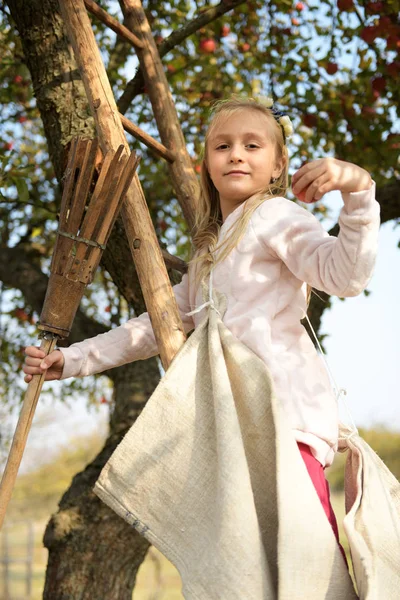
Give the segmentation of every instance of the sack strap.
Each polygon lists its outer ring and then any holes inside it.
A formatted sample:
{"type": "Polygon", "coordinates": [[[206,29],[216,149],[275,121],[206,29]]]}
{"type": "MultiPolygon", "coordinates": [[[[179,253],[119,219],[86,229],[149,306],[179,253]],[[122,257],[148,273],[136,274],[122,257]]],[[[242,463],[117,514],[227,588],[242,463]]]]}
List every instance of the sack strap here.
{"type": "Polygon", "coordinates": [[[214,302],[213,295],[213,279],[212,275],[213,267],[210,271],[209,278],[209,297],[208,301],[204,303],[192,311],[188,313],[186,313],[186,316],[191,316],[198,313],[205,308],[209,306],[212,309],[222,318],[220,313],[216,307],[214,302]]]}
{"type": "Polygon", "coordinates": [[[347,394],[347,390],[343,388],[339,388],[337,384],[334,376],[330,368],[324,352],[308,316],[306,312],[306,317],[308,324],[316,342],[322,358],[326,369],[330,377],[334,393],[335,393],[338,404],[341,398],[351,424],[353,429],[350,435],[357,433],[358,435],[358,430],[356,426],[350,410],[349,405],[346,398],[347,394]]]}

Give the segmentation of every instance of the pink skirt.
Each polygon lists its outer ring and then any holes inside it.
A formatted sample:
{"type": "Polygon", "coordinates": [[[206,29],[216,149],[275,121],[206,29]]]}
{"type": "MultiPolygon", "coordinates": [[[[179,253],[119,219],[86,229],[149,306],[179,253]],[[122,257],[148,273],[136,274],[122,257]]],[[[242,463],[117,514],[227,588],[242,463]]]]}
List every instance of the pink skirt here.
{"type": "Polygon", "coordinates": [[[298,442],[298,447],[316,491],[326,514],[336,538],[347,566],[347,561],[344,550],[340,543],[337,521],[330,501],[330,491],[328,482],[325,477],[324,470],[321,464],[313,455],[309,446],[305,444],[298,442]]]}

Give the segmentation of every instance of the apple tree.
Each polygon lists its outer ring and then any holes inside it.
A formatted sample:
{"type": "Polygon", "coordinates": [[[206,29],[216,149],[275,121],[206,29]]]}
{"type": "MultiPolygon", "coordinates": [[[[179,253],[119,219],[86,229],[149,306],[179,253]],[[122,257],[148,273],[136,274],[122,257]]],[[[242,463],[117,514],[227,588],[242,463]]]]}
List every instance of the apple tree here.
{"type": "MultiPolygon", "coordinates": [[[[400,219],[399,151],[400,147],[399,114],[400,30],[398,1],[334,0],[309,1],[273,0],[267,3],[258,0],[176,1],[165,3],[146,0],[143,4],[167,74],[195,171],[199,170],[200,156],[211,103],[232,94],[269,95],[290,114],[296,133],[289,146],[292,172],[305,161],[330,154],[367,168],[377,184],[377,198],[381,205],[383,223],[400,219]]],[[[7,0],[1,3],[0,126],[0,257],[1,399],[11,406],[23,388],[17,373],[23,358],[22,346],[35,341],[35,324],[43,302],[59,206],[67,148],[74,135],[94,136],[94,124],[56,0],[7,0]]],[[[77,474],[47,526],[44,542],[50,553],[43,598],[55,600],[67,597],[113,600],[131,598],[137,572],[149,545],[99,501],[91,491],[99,472],[125,432],[135,420],[158,381],[159,373],[156,358],[109,371],[106,375],[113,386],[109,436],[101,453],[82,473],[77,474]]],[[[95,282],[83,302],[68,343],[93,336],[145,309],[121,221],[117,222],[95,282]]],[[[133,49],[92,19],[120,111],[157,137],[156,129],[143,80],[133,49]]],[[[189,234],[164,164],[134,140],[129,141],[142,155],[140,177],[160,243],[186,260],[190,254],[189,234]]],[[[60,392],[102,398],[97,379],[62,388],[60,392]]],[[[125,1],[102,0],[101,5],[120,20],[124,19],[125,1]]],[[[314,299],[310,311],[316,329],[329,298],[323,303],[314,299]]],[[[321,220],[328,215],[322,202],[316,210],[321,220]]]]}

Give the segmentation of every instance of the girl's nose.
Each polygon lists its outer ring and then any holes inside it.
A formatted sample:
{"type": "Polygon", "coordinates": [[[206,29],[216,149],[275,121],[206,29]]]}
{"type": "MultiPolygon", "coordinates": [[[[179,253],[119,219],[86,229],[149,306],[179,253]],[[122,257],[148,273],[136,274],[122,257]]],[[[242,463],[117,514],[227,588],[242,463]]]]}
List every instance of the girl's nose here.
{"type": "Polygon", "coordinates": [[[231,150],[230,157],[230,162],[242,162],[243,160],[241,150],[239,147],[233,146],[231,150]]]}

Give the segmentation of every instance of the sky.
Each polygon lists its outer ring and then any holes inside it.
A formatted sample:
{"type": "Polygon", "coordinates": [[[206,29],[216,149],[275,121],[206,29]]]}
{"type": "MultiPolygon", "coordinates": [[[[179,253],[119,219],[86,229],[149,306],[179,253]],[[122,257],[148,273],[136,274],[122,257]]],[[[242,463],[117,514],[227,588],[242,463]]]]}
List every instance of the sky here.
{"type": "Polygon", "coordinates": [[[400,251],[397,247],[400,236],[400,228],[394,229],[393,223],[387,223],[381,226],[377,261],[372,279],[367,289],[371,292],[367,298],[364,294],[341,301],[335,298],[332,310],[325,311],[322,324],[322,331],[331,335],[325,342],[330,367],[339,386],[347,389],[347,400],[357,425],[366,427],[381,424],[389,428],[400,430],[400,405],[398,376],[400,328],[399,308],[400,304],[400,251]]]}

